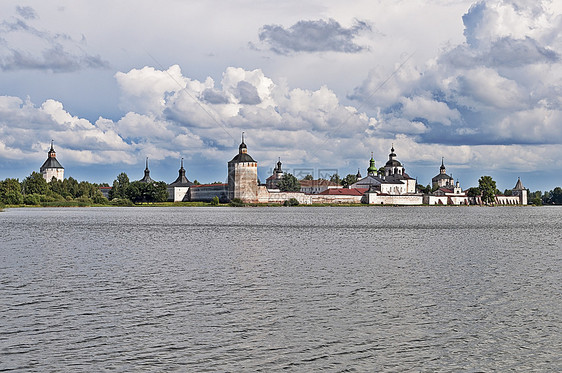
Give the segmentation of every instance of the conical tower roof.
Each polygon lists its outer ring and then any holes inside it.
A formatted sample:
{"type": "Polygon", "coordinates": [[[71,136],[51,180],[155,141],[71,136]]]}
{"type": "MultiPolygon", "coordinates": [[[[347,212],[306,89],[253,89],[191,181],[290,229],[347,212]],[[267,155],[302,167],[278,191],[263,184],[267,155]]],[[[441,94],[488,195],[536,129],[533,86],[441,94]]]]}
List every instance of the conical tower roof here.
{"type": "Polygon", "coordinates": [[[61,164],[60,164],[56,158],[56,153],[54,149],[54,142],[52,139],[51,143],[51,147],[48,153],[48,157],[46,161],[43,164],[40,169],[40,172],[42,172],[46,169],[64,169],[61,164]]]}
{"type": "Polygon", "coordinates": [[[177,179],[172,183],[171,182],[170,186],[179,187],[190,186],[194,183],[192,183],[185,177],[186,171],[183,166],[183,158],[181,158],[181,165],[179,171],[179,175],[177,179]]]}
{"type": "Polygon", "coordinates": [[[150,177],[150,171],[148,167],[148,156],[146,159],[146,167],[144,173],[144,177],[140,180],[138,181],[145,183],[152,183],[156,182],[150,177]]]}

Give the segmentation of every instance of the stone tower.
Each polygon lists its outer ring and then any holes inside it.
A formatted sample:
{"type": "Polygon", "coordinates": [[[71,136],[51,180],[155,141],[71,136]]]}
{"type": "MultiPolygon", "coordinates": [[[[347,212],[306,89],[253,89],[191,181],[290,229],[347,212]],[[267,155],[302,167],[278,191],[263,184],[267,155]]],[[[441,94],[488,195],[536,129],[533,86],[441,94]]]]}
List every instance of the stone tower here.
{"type": "Polygon", "coordinates": [[[47,182],[51,182],[53,177],[57,180],[63,181],[64,177],[64,169],[61,164],[57,161],[56,157],[56,153],[54,149],[53,140],[51,142],[51,147],[48,153],[48,157],[41,167],[40,172],[43,176],[47,182]]]}
{"type": "Polygon", "coordinates": [[[528,201],[527,200],[527,189],[523,187],[523,186],[521,181],[519,177],[518,180],[515,186],[512,190],[512,195],[514,196],[518,196],[520,200],[520,204],[525,205],[527,205],[528,201]]]}
{"type": "Polygon", "coordinates": [[[257,174],[257,163],[247,152],[247,147],[244,141],[244,133],[242,133],[242,141],[239,147],[239,152],[232,160],[228,162],[228,198],[231,200],[235,198],[238,198],[245,202],[257,202],[258,187],[257,174]]]}

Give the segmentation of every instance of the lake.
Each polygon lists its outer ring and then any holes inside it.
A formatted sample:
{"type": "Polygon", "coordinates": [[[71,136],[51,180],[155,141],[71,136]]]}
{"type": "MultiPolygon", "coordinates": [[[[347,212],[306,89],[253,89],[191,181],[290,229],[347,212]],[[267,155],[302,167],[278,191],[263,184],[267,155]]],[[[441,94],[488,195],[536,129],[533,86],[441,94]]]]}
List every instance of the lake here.
{"type": "Polygon", "coordinates": [[[215,208],[13,208],[0,213],[0,371],[114,371],[271,372],[275,371],[380,372],[423,372],[562,371],[562,207],[384,207],[215,208]]]}

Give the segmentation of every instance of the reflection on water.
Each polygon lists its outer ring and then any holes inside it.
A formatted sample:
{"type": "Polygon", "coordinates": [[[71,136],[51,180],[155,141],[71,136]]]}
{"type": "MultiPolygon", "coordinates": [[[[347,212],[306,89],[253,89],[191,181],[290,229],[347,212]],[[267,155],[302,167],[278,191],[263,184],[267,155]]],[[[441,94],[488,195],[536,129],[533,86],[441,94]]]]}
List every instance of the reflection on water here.
{"type": "Polygon", "coordinates": [[[420,207],[300,208],[145,208],[12,209],[0,214],[0,370],[35,371],[173,371],[429,371],[556,371],[562,369],[561,314],[562,209],[553,207],[536,208],[420,207]]]}

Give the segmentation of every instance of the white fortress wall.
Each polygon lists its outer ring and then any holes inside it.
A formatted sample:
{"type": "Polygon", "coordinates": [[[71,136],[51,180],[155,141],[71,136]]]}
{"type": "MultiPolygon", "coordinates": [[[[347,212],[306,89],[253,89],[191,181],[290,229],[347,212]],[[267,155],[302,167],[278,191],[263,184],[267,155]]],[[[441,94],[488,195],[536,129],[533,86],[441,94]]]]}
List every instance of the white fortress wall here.
{"type": "MultiPolygon", "coordinates": [[[[365,199],[366,203],[370,204],[387,205],[423,205],[423,195],[379,195],[375,193],[365,193],[365,199]]],[[[445,202],[446,205],[446,199],[445,202]]]]}

